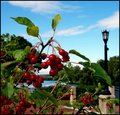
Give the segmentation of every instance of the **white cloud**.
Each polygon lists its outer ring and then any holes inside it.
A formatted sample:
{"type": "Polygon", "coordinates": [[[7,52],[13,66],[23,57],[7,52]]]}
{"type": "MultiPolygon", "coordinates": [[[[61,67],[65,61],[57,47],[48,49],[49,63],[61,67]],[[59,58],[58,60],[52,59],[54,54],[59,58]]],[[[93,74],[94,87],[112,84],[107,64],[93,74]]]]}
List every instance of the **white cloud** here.
{"type": "Polygon", "coordinates": [[[62,36],[60,35],[64,36],[67,36],[76,35],[80,34],[84,32],[83,26],[75,26],[77,27],[72,27],[67,29],[61,30],[56,33],[57,36],[62,36]]]}
{"type": "MultiPolygon", "coordinates": [[[[111,16],[107,18],[101,20],[94,24],[87,27],[84,27],[80,25],[78,26],[68,28],[61,30],[60,29],[57,33],[56,31],[56,36],[70,36],[82,34],[96,28],[100,28],[98,27],[109,29],[114,29],[119,28],[119,12],[118,11],[116,12],[111,16]]],[[[52,31],[48,31],[50,32],[46,32],[41,35],[44,37],[51,37],[52,33],[52,31]]]]}
{"type": "MultiPolygon", "coordinates": [[[[92,30],[90,29],[94,29],[97,25],[95,25],[97,24],[93,25],[86,27],[86,28],[80,25],[81,26],[77,26],[68,28],[62,30],[56,31],[55,37],[56,36],[70,36],[82,34],[86,32],[92,30]]],[[[51,31],[47,32],[46,32],[42,34],[42,37],[51,37],[53,32],[51,31]]]]}
{"type": "Polygon", "coordinates": [[[48,31],[50,32],[45,32],[41,34],[41,37],[48,38],[49,38],[53,35],[53,31],[48,31]]]}
{"type": "Polygon", "coordinates": [[[116,12],[111,16],[102,20],[101,19],[98,23],[99,26],[104,27],[108,29],[120,28],[119,27],[119,11],[116,12]]]}
{"type": "Polygon", "coordinates": [[[47,13],[49,14],[54,13],[52,14],[58,13],[62,11],[63,12],[72,12],[76,11],[79,7],[80,6],[76,6],[66,5],[59,1],[7,1],[12,5],[17,6],[30,9],[32,12],[41,13],[39,14],[47,13]]]}
{"type": "Polygon", "coordinates": [[[8,1],[1,1],[1,3],[6,3],[8,1]]]}
{"type": "MultiPolygon", "coordinates": [[[[81,26],[77,26],[75,27],[67,28],[62,30],[56,31],[55,36],[66,36],[77,35],[84,32],[83,27],[81,26]]],[[[53,32],[54,31],[48,31],[50,32],[46,32],[41,35],[43,37],[51,37],[53,32]]]]}

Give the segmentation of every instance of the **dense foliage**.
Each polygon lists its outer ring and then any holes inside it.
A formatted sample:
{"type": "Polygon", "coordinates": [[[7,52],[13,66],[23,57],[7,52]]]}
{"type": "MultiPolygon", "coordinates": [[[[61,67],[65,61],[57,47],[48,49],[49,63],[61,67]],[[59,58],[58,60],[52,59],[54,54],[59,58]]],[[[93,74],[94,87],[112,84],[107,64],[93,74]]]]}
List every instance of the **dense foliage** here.
{"type": "Polygon", "coordinates": [[[25,49],[26,46],[28,46],[32,47],[32,44],[25,39],[24,38],[24,37],[19,36],[11,35],[8,33],[4,34],[2,34],[0,39],[1,51],[0,55],[1,57],[1,61],[0,59],[1,63],[2,63],[6,61],[10,61],[15,60],[13,54],[14,51],[21,50],[25,49]]]}
{"type": "MultiPolygon", "coordinates": [[[[120,73],[120,57],[118,56],[112,56],[114,57],[110,57],[110,59],[108,61],[108,73],[111,78],[113,86],[114,85],[119,85],[120,83],[120,77],[119,79],[120,73]]],[[[104,60],[101,59],[100,61],[99,59],[97,63],[100,64],[103,69],[105,69],[104,64],[104,60]]]]}
{"type": "MultiPolygon", "coordinates": [[[[12,18],[13,20],[22,25],[26,26],[26,30],[27,34],[35,37],[40,40],[35,45],[31,47],[31,44],[27,42],[21,37],[17,37],[14,35],[9,37],[9,34],[1,36],[2,49],[1,52],[1,84],[0,105],[0,109],[1,114],[25,114],[29,111],[30,114],[62,114],[60,107],[61,100],[64,96],[70,92],[70,88],[65,86],[60,86],[62,79],[67,80],[66,84],[70,82],[74,82],[79,79],[80,73],[76,73],[81,68],[77,67],[73,68],[70,61],[69,53],[73,54],[85,60],[84,62],[75,62],[81,65],[89,70],[83,69],[83,70],[87,79],[88,80],[93,75],[98,77],[103,80],[110,86],[112,86],[110,77],[109,76],[99,64],[93,63],[86,57],[73,49],[68,52],[61,47],[58,41],[54,39],[56,28],[58,24],[62,17],[58,14],[52,20],[52,24],[53,36],[49,39],[48,39],[47,43],[44,43],[39,33],[39,27],[34,24],[31,20],[25,17],[20,17],[12,18]],[[41,86],[44,81],[44,77],[38,73],[43,69],[48,69],[46,68],[50,67],[49,74],[53,79],[57,74],[59,77],[55,85],[50,89],[52,91],[47,91],[41,86]],[[32,85],[34,89],[33,92],[30,92],[29,86],[32,85]],[[11,59],[5,59],[7,54],[11,59]],[[47,54],[43,49],[48,48],[47,54]],[[52,53],[48,53],[50,48],[51,48],[52,53]],[[52,43],[56,43],[56,46],[52,43]]],[[[84,106],[89,106],[94,103],[94,107],[98,105],[95,101],[96,95],[101,89],[101,85],[98,80],[94,93],[86,92],[82,95],[83,97],[78,101],[78,105],[83,105],[78,107],[79,108],[78,113],[82,110],[84,106]]],[[[90,82],[85,81],[84,83],[92,84],[90,82]]],[[[70,94],[73,95],[73,93],[70,94]]],[[[83,81],[78,81],[81,82],[83,81]]]]}

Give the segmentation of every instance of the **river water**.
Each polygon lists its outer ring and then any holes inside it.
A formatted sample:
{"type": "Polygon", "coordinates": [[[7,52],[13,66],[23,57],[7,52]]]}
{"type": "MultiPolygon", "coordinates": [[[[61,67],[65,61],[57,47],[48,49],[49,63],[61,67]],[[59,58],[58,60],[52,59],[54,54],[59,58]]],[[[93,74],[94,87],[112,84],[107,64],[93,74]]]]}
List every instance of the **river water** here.
{"type": "MultiPolygon", "coordinates": [[[[55,80],[44,80],[43,84],[42,82],[42,87],[45,87],[54,86],[57,81],[55,80]]],[[[119,86],[115,86],[115,97],[118,98],[120,97],[119,93],[120,91],[120,87],[119,86]]],[[[29,85],[29,87],[26,83],[23,85],[28,86],[28,88],[32,89],[30,90],[33,91],[34,90],[34,86],[33,85],[29,85]]],[[[71,84],[73,85],[69,84],[69,86],[74,86],[72,85],[76,86],[78,85],[71,84]]],[[[60,83],[64,85],[66,84],[64,83],[60,83]]],[[[18,85],[17,87],[19,87],[18,85]]]]}

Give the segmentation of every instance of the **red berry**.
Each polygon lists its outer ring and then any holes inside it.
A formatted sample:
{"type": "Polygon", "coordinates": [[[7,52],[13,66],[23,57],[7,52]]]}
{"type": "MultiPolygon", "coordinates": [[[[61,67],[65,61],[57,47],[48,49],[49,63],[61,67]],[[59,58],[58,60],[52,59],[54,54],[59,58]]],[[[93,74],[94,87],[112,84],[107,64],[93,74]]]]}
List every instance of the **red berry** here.
{"type": "Polygon", "coordinates": [[[49,65],[45,62],[44,61],[41,65],[41,69],[42,68],[46,69],[48,66],[49,65]]]}
{"type": "Polygon", "coordinates": [[[58,70],[64,69],[63,68],[63,64],[61,63],[57,65],[58,70]]]}
{"type": "Polygon", "coordinates": [[[63,60],[63,62],[65,62],[69,61],[69,56],[64,57],[62,58],[63,60]]]}
{"type": "Polygon", "coordinates": [[[109,106],[109,103],[106,103],[106,106],[109,106]]]}
{"type": "Polygon", "coordinates": [[[47,55],[46,53],[42,53],[40,56],[43,60],[46,59],[47,55]]]}
{"type": "Polygon", "coordinates": [[[46,63],[48,66],[52,63],[51,62],[50,60],[47,60],[46,63]]]}
{"type": "Polygon", "coordinates": [[[110,102],[109,107],[112,107],[112,104],[110,102]]]}
{"type": "Polygon", "coordinates": [[[63,56],[64,57],[68,57],[68,52],[67,54],[66,50],[63,56]]]}
{"type": "Polygon", "coordinates": [[[7,115],[9,115],[13,113],[11,111],[7,109],[5,113],[7,115]]]}
{"type": "Polygon", "coordinates": [[[2,101],[6,98],[2,95],[0,97],[1,102],[2,101]]]}
{"type": "Polygon", "coordinates": [[[2,106],[1,113],[5,113],[6,109],[7,108],[3,107],[2,106]]]}
{"type": "Polygon", "coordinates": [[[29,79],[25,81],[27,82],[26,83],[29,85],[33,82],[29,80],[29,79]]]}
{"type": "Polygon", "coordinates": [[[27,56],[29,60],[33,57],[35,57],[35,54],[28,54],[27,56]]]}
{"type": "Polygon", "coordinates": [[[88,103],[90,103],[92,101],[88,99],[88,100],[85,101],[88,103]]]}
{"type": "Polygon", "coordinates": [[[92,97],[91,100],[91,102],[94,102],[95,101],[92,97]]]}
{"type": "Polygon", "coordinates": [[[56,59],[56,55],[52,54],[50,55],[49,56],[49,60],[51,61],[55,61],[56,59]]]}
{"type": "Polygon", "coordinates": [[[34,56],[35,57],[30,58],[30,62],[33,63],[37,63],[38,62],[38,58],[34,56]]]}
{"type": "Polygon", "coordinates": [[[81,96],[80,100],[83,101],[83,98],[81,96]]]}
{"type": "Polygon", "coordinates": [[[43,83],[44,79],[44,77],[40,76],[39,75],[38,79],[40,83],[43,83]]]}
{"type": "Polygon", "coordinates": [[[60,58],[56,58],[56,63],[59,64],[60,64],[62,60],[60,58]]]}
{"type": "Polygon", "coordinates": [[[4,106],[3,105],[3,104],[0,100],[0,107],[4,106]]]}
{"type": "Polygon", "coordinates": [[[24,101],[20,101],[19,104],[20,106],[24,106],[25,102],[24,104],[24,101]]]}
{"type": "Polygon", "coordinates": [[[18,97],[21,98],[23,97],[23,93],[19,92],[18,97]]]}
{"type": "Polygon", "coordinates": [[[55,69],[51,69],[49,72],[49,73],[51,76],[55,76],[58,72],[59,71],[55,69]]]}
{"type": "Polygon", "coordinates": [[[7,105],[9,103],[7,99],[6,98],[3,102],[4,105],[7,105]]]}
{"type": "Polygon", "coordinates": [[[36,77],[35,75],[31,75],[29,79],[32,81],[35,81],[36,77]]]}
{"type": "Polygon", "coordinates": [[[50,69],[57,69],[57,64],[55,63],[51,63],[50,67],[52,68],[50,69]]]}
{"type": "Polygon", "coordinates": [[[64,56],[65,52],[65,50],[61,49],[59,49],[59,54],[62,56],[64,56]]]}
{"type": "Polygon", "coordinates": [[[33,82],[33,86],[36,87],[40,87],[42,85],[40,83],[36,81],[37,82],[33,82]]]}
{"type": "Polygon", "coordinates": [[[85,101],[82,103],[85,105],[88,103],[85,101]]]}
{"type": "Polygon", "coordinates": [[[16,112],[20,112],[21,110],[20,106],[16,106],[15,109],[16,112]]]}
{"type": "Polygon", "coordinates": [[[30,75],[30,73],[26,71],[26,72],[23,73],[23,77],[29,77],[30,75]]]}
{"type": "Polygon", "coordinates": [[[30,108],[31,106],[31,104],[30,103],[26,101],[25,106],[25,107],[30,108]]]}
{"type": "Polygon", "coordinates": [[[25,112],[26,111],[26,107],[23,106],[20,108],[22,112],[25,112]]]}

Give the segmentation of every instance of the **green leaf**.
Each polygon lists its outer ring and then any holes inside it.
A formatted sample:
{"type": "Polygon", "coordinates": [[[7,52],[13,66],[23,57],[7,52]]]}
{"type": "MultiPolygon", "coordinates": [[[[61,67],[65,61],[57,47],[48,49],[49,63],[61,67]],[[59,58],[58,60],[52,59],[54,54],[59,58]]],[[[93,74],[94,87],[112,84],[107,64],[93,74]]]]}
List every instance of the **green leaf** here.
{"type": "Polygon", "coordinates": [[[90,60],[86,57],[75,50],[73,49],[74,50],[70,50],[69,53],[74,54],[87,61],[90,62],[90,60]]]}
{"type": "Polygon", "coordinates": [[[94,73],[95,73],[95,70],[91,67],[91,63],[89,62],[78,62],[78,64],[80,64],[87,68],[94,73]]]}
{"type": "Polygon", "coordinates": [[[56,105],[58,105],[58,101],[57,101],[55,97],[54,99],[54,97],[51,93],[44,90],[36,89],[36,91],[34,91],[33,96],[34,96],[39,99],[40,99],[40,98],[44,100],[44,99],[48,98],[50,101],[56,105]]]}
{"type": "Polygon", "coordinates": [[[46,95],[46,98],[47,96],[49,100],[53,103],[58,106],[59,105],[57,99],[56,101],[56,97],[55,99],[54,97],[51,93],[44,90],[42,90],[41,93],[46,95]]]}
{"type": "Polygon", "coordinates": [[[57,14],[52,20],[52,27],[53,31],[55,31],[58,24],[61,20],[61,18],[60,14],[57,14]]]}
{"type": "Polygon", "coordinates": [[[23,70],[19,68],[15,68],[14,72],[21,73],[23,72],[23,70]]]}
{"type": "Polygon", "coordinates": [[[6,62],[1,64],[1,69],[4,69],[8,66],[12,64],[17,63],[17,61],[9,61],[11,62],[6,62]]]}
{"type": "Polygon", "coordinates": [[[8,97],[10,98],[14,92],[14,88],[13,83],[8,82],[5,86],[5,88],[3,90],[3,94],[8,97]]]}
{"type": "Polygon", "coordinates": [[[98,86],[98,88],[101,89],[102,87],[99,81],[98,86]]]}
{"type": "Polygon", "coordinates": [[[65,66],[64,67],[65,72],[67,75],[67,77],[72,76],[74,76],[74,72],[72,71],[71,70],[71,69],[65,66]]]}
{"type": "Polygon", "coordinates": [[[23,61],[25,59],[26,55],[27,54],[23,51],[25,50],[15,50],[13,53],[13,57],[18,61],[23,61]]]}
{"type": "Polygon", "coordinates": [[[39,28],[37,26],[33,26],[31,27],[27,27],[27,31],[28,35],[35,36],[33,37],[38,37],[39,33],[39,28]]]}
{"type": "Polygon", "coordinates": [[[15,20],[17,23],[28,26],[28,27],[35,26],[31,20],[26,17],[17,17],[15,18],[11,17],[11,19],[15,20]]]}
{"type": "Polygon", "coordinates": [[[30,51],[30,46],[26,46],[24,51],[25,51],[27,55],[30,51]]]}
{"type": "Polygon", "coordinates": [[[84,66],[85,67],[89,68],[90,67],[90,63],[88,62],[78,62],[78,64],[80,64],[84,66]]]}
{"type": "Polygon", "coordinates": [[[112,86],[111,79],[110,77],[106,72],[100,65],[95,63],[91,63],[91,67],[95,70],[95,76],[98,76],[105,80],[108,85],[111,86],[112,86]]]}

